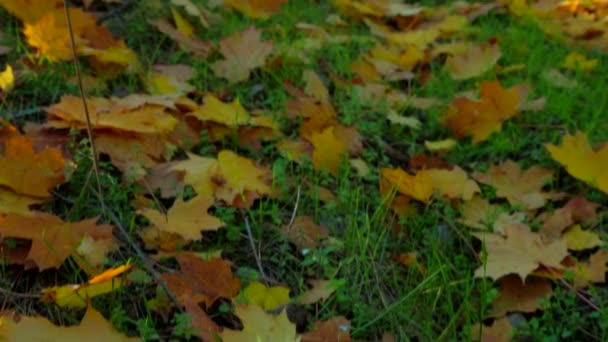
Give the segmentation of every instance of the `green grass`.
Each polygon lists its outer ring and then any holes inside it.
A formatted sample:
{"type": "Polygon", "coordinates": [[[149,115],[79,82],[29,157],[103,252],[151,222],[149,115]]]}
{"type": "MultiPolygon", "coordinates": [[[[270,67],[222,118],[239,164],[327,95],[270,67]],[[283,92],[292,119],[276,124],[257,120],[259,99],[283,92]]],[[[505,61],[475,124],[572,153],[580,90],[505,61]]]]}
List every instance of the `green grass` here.
{"type": "MultiPolygon", "coordinates": [[[[403,166],[379,147],[389,144],[409,156],[425,152],[423,141],[450,138],[450,133],[438,123],[444,107],[423,111],[406,109],[402,113],[419,117],[424,124],[420,131],[393,125],[380,118],[385,108],[371,109],[344,89],[335,88],[331,97],[343,123],[354,123],[369,146],[362,156],[374,172],[364,180],[345,165],[337,177],[314,171],[311,164],[297,165],[281,157],[271,144],[259,152],[240,149],[238,153],[272,166],[274,183],[281,189],[279,198],[259,200],[253,208],[245,211],[219,206],[213,210],[228,226],[194,244],[194,251],[222,250],[224,258],[233,261],[238,275],[251,281],[259,275],[243,222],[246,216],[261,254],[265,274],[292,289],[292,295],[306,289],[305,279],[315,278],[332,279],[337,285],[336,293],[322,304],[304,308],[311,322],[344,314],[352,323],[351,337],[358,339],[377,339],[389,331],[399,341],[470,340],[470,326],[483,320],[497,291],[491,281],[472,277],[479,264],[469,246],[482,247],[457,220],[458,211],[441,198],[417,207],[416,215],[399,219],[386,210],[378,188],[379,177],[377,167],[403,166]],[[308,215],[330,228],[331,243],[302,254],[276,229],[290,220],[299,191],[297,215],[308,215]],[[339,201],[326,205],[304,184],[303,180],[332,189],[339,201]],[[416,252],[425,272],[396,263],[393,257],[406,252],[416,252]]],[[[543,144],[558,143],[566,132],[585,131],[594,143],[608,140],[608,125],[605,90],[608,86],[608,57],[596,51],[589,55],[601,61],[593,73],[574,73],[570,76],[580,84],[576,89],[565,91],[546,83],[541,74],[549,68],[558,68],[573,48],[549,39],[533,24],[494,13],[478,20],[473,40],[484,41],[496,36],[503,52],[500,65],[526,64],[524,69],[499,77],[504,87],[527,81],[535,88],[533,95],[546,97],[547,108],[540,112],[525,112],[504,124],[503,129],[478,146],[466,141],[442,157],[472,172],[510,158],[525,166],[540,165],[558,170],[554,187],[606,204],[608,197],[567,175],[550,157],[543,144]]],[[[217,53],[205,61],[194,59],[146,23],[147,18],[167,15],[166,10],[152,11],[142,3],[107,24],[141,56],[143,65],[185,63],[198,70],[192,82],[200,91],[223,91],[239,98],[246,108],[262,108],[280,114],[290,98],[283,86],[285,79],[302,87],[301,72],[308,67],[325,76],[321,62],[327,62],[329,69],[342,77],[350,76],[349,65],[371,44],[363,38],[339,45],[327,45],[309,54],[310,65],[287,59],[281,68],[255,70],[250,80],[233,86],[212,74],[209,64],[220,57],[217,53]],[[251,87],[263,86],[263,92],[252,97],[251,87]]],[[[556,293],[544,311],[525,316],[517,336],[546,341],[569,340],[606,340],[608,332],[608,296],[602,287],[588,289],[603,311],[592,311],[569,290],[556,285],[556,293]]],[[[93,300],[95,305],[119,330],[148,339],[189,339],[188,318],[176,313],[165,317],[151,309],[152,301],[160,301],[153,280],[143,277],[119,292],[93,300]]],[[[298,44],[304,36],[293,25],[303,22],[322,25],[327,14],[334,11],[330,5],[304,0],[291,0],[281,14],[259,23],[232,11],[221,12],[224,20],[204,31],[200,38],[216,42],[253,24],[264,30],[263,38],[273,40],[279,49],[298,44]]],[[[40,72],[20,78],[20,83],[8,97],[9,109],[0,105],[0,111],[18,112],[18,122],[45,120],[43,112],[30,109],[58,102],[61,95],[78,94],[76,86],[67,84],[65,75],[74,76],[72,63],[49,64],[41,61],[40,72]]],[[[78,168],[68,183],[58,188],[55,201],[43,208],[71,221],[102,215],[95,192],[95,179],[87,183],[91,166],[86,145],[74,144],[73,149],[78,168]]],[[[1,288],[32,294],[49,285],[83,282],[87,277],[71,260],[56,272],[21,271],[20,267],[4,265],[0,271],[1,288]]],[[[102,163],[102,183],[106,203],[134,236],[145,223],[129,205],[137,188],[121,184],[121,174],[106,161],[102,163]]],[[[428,83],[412,91],[416,95],[449,99],[461,91],[477,88],[479,81],[496,79],[494,71],[472,81],[454,82],[439,64],[431,64],[432,77],[428,83]]],[[[39,303],[35,297],[22,299],[0,292],[0,297],[23,313],[44,315],[59,323],[76,323],[82,312],[39,303]]],[[[17,47],[11,53],[0,57],[0,64],[14,63],[22,57],[34,60],[20,33],[20,24],[0,10],[6,45],[17,47]]],[[[131,93],[144,92],[141,82],[136,76],[123,76],[112,82],[104,97],[125,91],[131,93]]],[[[203,142],[192,150],[209,155],[222,148],[238,149],[232,140],[213,146],[203,142]]],[[[127,245],[111,256],[109,266],[137,258],[127,245]]],[[[355,24],[338,31],[362,38],[370,34],[361,24],[355,24]]],[[[605,235],[608,222],[605,216],[597,229],[605,235]]],[[[213,308],[212,315],[223,316],[220,308],[213,308]]],[[[296,137],[297,130],[286,135],[296,137]]],[[[169,261],[163,267],[174,267],[169,261]]]]}

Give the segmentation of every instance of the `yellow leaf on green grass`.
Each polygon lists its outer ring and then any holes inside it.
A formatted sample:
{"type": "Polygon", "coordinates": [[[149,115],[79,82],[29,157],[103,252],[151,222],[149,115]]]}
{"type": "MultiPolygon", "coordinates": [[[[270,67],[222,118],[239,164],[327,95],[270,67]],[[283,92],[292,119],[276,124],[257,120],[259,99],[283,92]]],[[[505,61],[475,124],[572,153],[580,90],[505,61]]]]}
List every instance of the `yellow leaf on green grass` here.
{"type": "Polygon", "coordinates": [[[598,59],[589,59],[582,54],[574,51],[567,55],[563,64],[564,67],[571,70],[582,71],[588,71],[592,70],[596,67],[598,63],[598,59]]]}
{"type": "Polygon", "coordinates": [[[249,284],[244,290],[242,296],[249,301],[248,302],[259,306],[266,311],[272,311],[289,303],[290,301],[289,295],[290,289],[286,287],[277,286],[271,287],[267,287],[260,282],[254,281],[249,284]]]}
{"type": "Polygon", "coordinates": [[[15,80],[13,70],[11,66],[7,65],[4,71],[0,72],[0,90],[5,93],[6,93],[13,89],[15,80]]]}
{"type": "Polygon", "coordinates": [[[589,143],[586,133],[578,132],[574,135],[568,135],[564,136],[561,147],[551,144],[544,145],[550,153],[552,158],[557,161],[565,167],[568,173],[574,177],[584,181],[604,192],[608,194],[608,145],[604,145],[602,148],[594,150],[589,143]]]}
{"type": "Polygon", "coordinates": [[[186,19],[174,8],[172,6],[171,10],[173,17],[177,30],[185,36],[189,38],[195,37],[194,36],[194,26],[186,19]]]}
{"type": "Polygon", "coordinates": [[[593,248],[599,246],[602,242],[599,237],[598,234],[590,231],[584,230],[577,224],[568,229],[562,236],[562,240],[566,241],[569,250],[579,251],[593,248]]]}

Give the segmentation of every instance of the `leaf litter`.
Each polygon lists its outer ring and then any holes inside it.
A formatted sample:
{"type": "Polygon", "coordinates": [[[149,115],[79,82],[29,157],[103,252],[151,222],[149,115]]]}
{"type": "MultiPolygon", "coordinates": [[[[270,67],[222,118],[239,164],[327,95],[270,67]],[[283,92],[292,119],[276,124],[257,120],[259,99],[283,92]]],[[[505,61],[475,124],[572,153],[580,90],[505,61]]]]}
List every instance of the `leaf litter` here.
{"type": "MultiPolygon", "coordinates": [[[[464,146],[482,146],[498,136],[506,125],[517,125],[523,112],[545,110],[545,98],[528,84],[503,80],[502,75],[522,67],[498,65],[504,53],[497,37],[475,43],[475,20],[491,12],[505,11],[516,17],[532,17],[541,29],[573,45],[606,49],[599,13],[605,13],[604,5],[582,3],[558,4],[511,1],[487,4],[459,3],[433,8],[390,1],[333,0],[334,12],[323,27],[300,22],[294,29],[303,32],[306,40],[287,43],[267,38],[273,29],[261,24],[278,16],[291,5],[287,1],[232,0],[206,7],[186,0],[174,0],[165,15],[146,22],[205,65],[217,79],[223,80],[224,88],[199,90],[197,83],[199,69],[187,64],[155,64],[143,72],[142,57],[108,29],[88,8],[70,8],[77,55],[89,64],[92,79],[115,80],[125,75],[137,75],[147,93],[134,93],[122,98],[110,96],[86,97],[89,114],[82,109],[82,98],[67,94],[44,108],[46,119],[38,131],[43,138],[55,134],[84,133],[89,115],[98,153],[122,174],[124,183],[148,187],[138,198],[137,215],[146,228],[139,233],[147,249],[160,251],[177,263],[175,269],[159,275],[178,302],[164,304],[169,312],[177,305],[191,316],[191,329],[204,340],[350,341],[351,326],[367,326],[340,316],[317,316],[301,329],[287,312],[297,305],[305,308],[330,302],[337,290],[330,281],[308,274],[304,280],[313,287],[269,286],[260,265],[260,279],[247,277],[220,254],[194,252],[193,245],[232,227],[219,214],[224,209],[258,210],[259,203],[280,203],[281,190],[271,158],[252,159],[250,152],[273,148],[278,156],[332,179],[352,169],[363,179],[376,177],[384,205],[394,215],[413,216],[422,205],[449,202],[459,213],[458,223],[475,230],[467,233],[481,243],[474,276],[495,281],[498,293],[485,317],[493,318],[470,327],[473,340],[509,340],[515,328],[506,317],[510,312],[531,313],[546,309],[540,302],[553,295],[553,287],[570,280],[574,289],[604,282],[607,269],[603,236],[597,232],[598,208],[606,208],[575,193],[561,192],[555,181],[561,170],[607,197],[608,191],[608,142],[592,145],[585,131],[564,133],[560,141],[545,141],[543,146],[555,163],[539,165],[505,158],[488,160],[485,172],[466,162],[457,165],[441,162],[441,156],[464,146]],[[389,159],[375,165],[365,161],[371,139],[358,120],[347,119],[349,109],[338,106],[337,89],[346,89],[349,97],[362,100],[361,106],[388,113],[376,118],[411,134],[438,123],[446,129],[440,136],[425,136],[424,145],[436,157],[413,168],[390,159],[400,151],[388,153],[389,159]],[[245,100],[245,95],[225,96],[228,88],[252,81],[290,63],[305,63],[300,79],[279,79],[285,89],[283,111],[263,114],[268,109],[245,100]],[[309,59],[297,52],[319,50],[325,45],[358,41],[367,43],[350,67],[350,74],[312,67],[309,59]],[[438,67],[456,82],[475,81],[476,89],[447,99],[417,97],[411,93],[413,83],[423,87],[438,67]],[[248,27],[212,41],[202,39],[203,31],[220,24],[229,9],[253,20],[248,27]],[[353,23],[363,24],[370,33],[364,37],[335,32],[353,23]],[[230,319],[218,319],[214,309],[218,304],[232,307],[230,319]],[[192,149],[204,136],[210,152],[198,154],[192,149]],[[408,110],[440,109],[438,118],[408,110]],[[237,136],[235,149],[225,148],[224,141],[237,136]],[[158,189],[166,209],[152,193],[158,189]],[[396,82],[407,82],[406,89],[394,86],[396,82]],[[295,42],[307,47],[294,52],[295,42]]],[[[51,340],[66,340],[80,336],[118,340],[127,339],[94,309],[91,299],[129,286],[130,265],[110,269],[99,276],[120,244],[110,224],[97,224],[97,216],[74,222],[43,210],[45,202],[62,201],[54,194],[58,187],[70,182],[79,161],[63,152],[68,147],[38,143],[3,119],[0,131],[0,231],[4,262],[26,269],[58,269],[71,259],[92,279],[79,285],[60,285],[46,288],[40,298],[55,305],[87,308],[81,323],[72,327],[57,327],[44,318],[3,313],[0,335],[11,340],[44,337],[51,340]]],[[[0,6],[22,23],[21,29],[34,59],[52,64],[73,58],[62,2],[0,0],[0,6]]],[[[302,255],[340,243],[335,221],[294,213],[292,218],[273,227],[302,255]]],[[[572,51],[558,69],[547,69],[542,78],[554,86],[571,90],[579,85],[569,73],[588,73],[598,66],[599,60],[572,51]]],[[[0,75],[0,95],[3,101],[20,88],[20,72],[31,72],[27,63],[8,65],[0,75]]],[[[392,258],[422,273],[428,272],[414,251],[392,258]]],[[[303,181],[329,206],[342,201],[331,190],[303,181]]],[[[12,53],[13,47],[5,47],[0,33],[0,54],[12,53]]]]}

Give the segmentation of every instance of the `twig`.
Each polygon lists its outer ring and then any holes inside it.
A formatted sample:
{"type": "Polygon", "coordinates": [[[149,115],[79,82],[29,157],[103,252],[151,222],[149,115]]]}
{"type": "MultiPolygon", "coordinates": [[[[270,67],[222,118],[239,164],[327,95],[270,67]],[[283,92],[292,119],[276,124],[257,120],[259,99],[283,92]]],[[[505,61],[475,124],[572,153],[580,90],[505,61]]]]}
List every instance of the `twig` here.
{"type": "Polygon", "coordinates": [[[245,213],[244,217],[245,225],[247,232],[249,240],[254,256],[257,265],[261,275],[263,278],[266,285],[267,287],[268,285],[268,279],[264,272],[263,267],[261,261],[261,256],[258,252],[256,248],[248,218],[247,217],[245,213]]]}
{"type": "Polygon", "coordinates": [[[460,231],[446,216],[439,212],[436,213],[441,217],[443,221],[445,221],[448,226],[455,232],[468,248],[470,250],[472,254],[475,258],[479,259],[477,252],[475,250],[468,240],[460,231]]]}
{"type": "Polygon", "coordinates": [[[555,277],[568,289],[576,294],[576,296],[588,305],[595,310],[602,313],[602,309],[599,307],[589,299],[583,295],[580,291],[576,289],[570,284],[566,281],[558,274],[554,271],[552,267],[542,264],[540,264],[544,267],[555,277]]]}
{"type": "Polygon", "coordinates": [[[7,296],[11,296],[21,298],[36,299],[40,298],[40,294],[20,293],[11,291],[0,287],[0,292],[5,295],[7,296]]]}
{"type": "Polygon", "coordinates": [[[293,211],[287,228],[287,232],[289,233],[293,225],[298,209],[301,192],[301,188],[299,184],[297,188],[296,200],[293,211]]]}
{"type": "Polygon", "coordinates": [[[67,27],[69,32],[70,42],[75,70],[77,78],[80,95],[81,98],[86,120],[86,127],[92,154],[92,158],[97,182],[97,186],[100,200],[101,200],[102,210],[105,211],[105,207],[103,199],[103,194],[101,185],[100,170],[97,158],[97,151],[93,135],[93,131],[91,123],[90,114],[86,100],[84,88],[76,47],[72,23],[67,0],[63,0],[65,12],[67,27]]]}
{"type": "MultiPolygon", "coordinates": [[[[128,244],[134,251],[137,256],[143,263],[147,271],[163,289],[169,298],[176,306],[177,310],[183,311],[182,306],[177,297],[171,290],[161,276],[159,272],[154,269],[154,265],[136,242],[131,237],[126,229],[111,209],[107,209],[105,213],[113,224],[115,226],[116,226],[128,244]]],[[[92,192],[98,195],[94,189],[91,189],[92,192]]],[[[103,199],[99,196],[101,202],[103,203],[103,199]]]]}

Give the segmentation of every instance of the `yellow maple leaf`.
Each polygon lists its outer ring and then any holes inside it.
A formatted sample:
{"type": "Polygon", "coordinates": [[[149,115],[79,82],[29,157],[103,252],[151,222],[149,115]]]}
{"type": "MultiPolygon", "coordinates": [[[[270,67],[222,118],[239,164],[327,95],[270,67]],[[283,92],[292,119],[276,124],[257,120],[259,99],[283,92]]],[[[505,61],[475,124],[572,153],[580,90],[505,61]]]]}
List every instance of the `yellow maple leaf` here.
{"type": "Polygon", "coordinates": [[[589,59],[582,54],[574,51],[567,55],[564,61],[563,66],[568,69],[572,70],[581,71],[589,71],[594,69],[598,64],[600,62],[596,59],[589,59]]]}
{"type": "Polygon", "coordinates": [[[157,227],[162,231],[178,234],[189,241],[201,239],[201,230],[209,231],[210,230],[216,230],[225,225],[221,220],[207,213],[207,210],[214,204],[214,197],[210,194],[200,194],[185,203],[180,196],[175,202],[166,215],[156,210],[145,208],[139,212],[147,218],[157,227]]]}
{"type": "Polygon", "coordinates": [[[298,341],[297,337],[295,324],[291,323],[288,318],[285,309],[279,315],[270,315],[265,313],[262,308],[256,305],[235,305],[236,314],[243,323],[244,328],[240,331],[226,329],[220,334],[224,342],[261,341],[275,341],[294,342],[298,341]]]}
{"type": "Polygon", "coordinates": [[[578,132],[574,135],[568,135],[564,136],[561,147],[551,144],[544,145],[550,153],[552,158],[564,166],[569,174],[592,185],[605,193],[608,193],[608,145],[605,146],[598,150],[594,150],[589,143],[586,133],[578,132]]]}
{"type": "Polygon", "coordinates": [[[231,205],[242,207],[249,207],[255,199],[265,195],[271,195],[272,191],[270,184],[272,176],[271,170],[267,168],[254,165],[252,160],[242,157],[231,151],[227,150],[219,151],[218,158],[218,170],[217,177],[219,185],[216,189],[215,194],[216,198],[225,202],[231,205]]]}
{"type": "Polygon", "coordinates": [[[434,189],[431,178],[424,172],[419,172],[415,175],[411,175],[400,168],[393,169],[387,168],[383,168],[380,170],[382,178],[388,182],[397,192],[423,202],[428,202],[434,192],[434,189]]]}
{"type": "Polygon", "coordinates": [[[177,30],[185,36],[189,38],[195,37],[194,36],[194,26],[185,18],[173,7],[171,7],[171,10],[173,17],[177,30]]]}
{"type": "Polygon", "coordinates": [[[197,118],[202,121],[209,121],[221,124],[230,127],[236,127],[242,125],[246,125],[250,119],[250,115],[240,103],[237,97],[232,103],[224,103],[212,95],[207,95],[204,99],[204,104],[199,108],[189,114],[197,118]]]}
{"type": "Polygon", "coordinates": [[[457,166],[455,166],[452,170],[436,169],[423,170],[418,173],[425,173],[431,180],[432,186],[440,192],[444,196],[451,198],[461,198],[465,200],[471,200],[474,194],[481,192],[477,184],[474,180],[468,178],[467,174],[464,170],[457,166]]]}
{"type": "Polygon", "coordinates": [[[336,175],[342,158],[347,152],[345,143],[338,139],[334,133],[334,126],[326,127],[321,133],[312,133],[309,139],[314,147],[314,150],[312,154],[312,160],[315,170],[326,169],[331,175],[336,175]]]}
{"type": "Polygon", "coordinates": [[[569,228],[562,236],[562,240],[566,241],[569,250],[579,251],[593,248],[599,246],[602,242],[597,233],[591,232],[592,231],[583,230],[580,225],[577,224],[569,228]]]}
{"type": "Polygon", "coordinates": [[[248,302],[259,306],[266,311],[271,311],[288,304],[290,301],[289,295],[290,289],[286,287],[279,286],[267,287],[263,284],[254,280],[244,289],[242,295],[248,302]]]}
{"type": "Polygon", "coordinates": [[[6,317],[2,318],[0,326],[0,339],[7,341],[37,341],[60,342],[80,342],[84,340],[91,342],[103,342],[114,341],[118,342],[135,341],[140,341],[140,338],[128,338],[114,328],[111,322],[105,320],[103,316],[97,311],[93,307],[89,306],[82,320],[78,326],[65,327],[56,325],[42,317],[21,317],[18,322],[6,317]]]}
{"type": "Polygon", "coordinates": [[[0,73],[0,90],[5,93],[7,93],[13,89],[15,80],[13,70],[11,66],[7,64],[5,70],[1,72],[0,73]]]}

